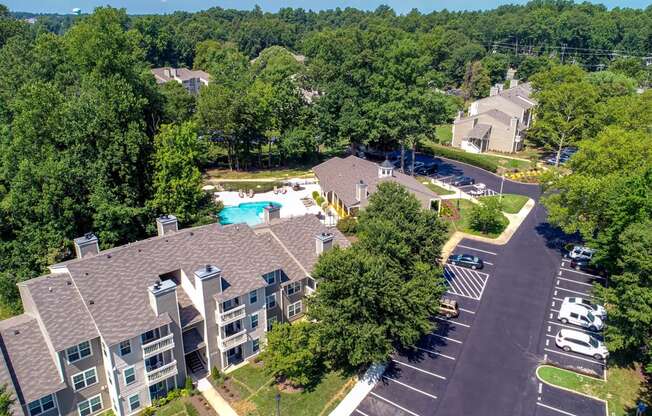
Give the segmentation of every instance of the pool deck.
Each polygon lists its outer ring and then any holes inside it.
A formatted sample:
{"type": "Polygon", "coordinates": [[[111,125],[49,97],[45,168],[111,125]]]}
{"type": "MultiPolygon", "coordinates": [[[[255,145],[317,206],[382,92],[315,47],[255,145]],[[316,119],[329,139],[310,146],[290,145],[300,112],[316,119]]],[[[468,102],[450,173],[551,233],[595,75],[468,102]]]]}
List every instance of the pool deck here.
{"type": "Polygon", "coordinates": [[[312,191],[320,191],[319,185],[315,184],[302,185],[303,190],[298,191],[294,191],[290,188],[286,186],[287,194],[274,194],[273,191],[262,193],[255,193],[252,199],[247,196],[240,198],[237,192],[218,192],[219,198],[225,206],[236,206],[242,203],[266,201],[277,202],[281,204],[281,210],[280,214],[282,218],[288,218],[306,215],[307,214],[316,214],[323,211],[318,206],[314,205],[310,207],[305,207],[301,199],[307,197],[312,198],[312,191]]]}

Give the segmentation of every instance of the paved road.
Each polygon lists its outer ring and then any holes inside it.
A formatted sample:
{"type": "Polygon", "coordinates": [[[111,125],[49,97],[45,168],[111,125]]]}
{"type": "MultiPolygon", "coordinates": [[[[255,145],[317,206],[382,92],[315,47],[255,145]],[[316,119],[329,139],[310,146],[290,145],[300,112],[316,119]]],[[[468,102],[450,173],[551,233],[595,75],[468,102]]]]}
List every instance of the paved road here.
{"type": "MultiPolygon", "coordinates": [[[[387,376],[362,403],[355,414],[366,415],[458,416],[513,415],[605,415],[602,403],[541,384],[535,376],[535,369],[543,361],[546,333],[543,328],[548,317],[551,299],[561,261],[560,249],[565,237],[546,223],[546,210],[538,203],[506,246],[498,246],[463,240],[456,251],[471,251],[491,262],[483,282],[468,274],[456,281],[449,279],[450,293],[468,296],[458,299],[467,312],[461,314],[458,323],[439,322],[438,333],[425,337],[420,345],[432,353],[415,359],[405,354],[397,356],[387,376]]],[[[501,178],[481,169],[457,162],[437,158],[439,175],[468,175],[494,189],[499,189],[501,178]]],[[[519,193],[538,200],[541,191],[538,186],[515,183],[505,180],[504,193],[519,193]]]]}

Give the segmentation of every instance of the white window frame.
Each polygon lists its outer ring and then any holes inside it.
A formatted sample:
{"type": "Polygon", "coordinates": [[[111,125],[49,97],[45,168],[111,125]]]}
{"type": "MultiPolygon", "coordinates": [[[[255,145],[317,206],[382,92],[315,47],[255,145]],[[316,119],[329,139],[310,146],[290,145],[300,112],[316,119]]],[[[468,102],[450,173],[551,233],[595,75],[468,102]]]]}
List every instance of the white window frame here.
{"type": "Polygon", "coordinates": [[[288,312],[288,317],[291,318],[303,312],[302,303],[301,299],[300,300],[296,302],[288,305],[287,314],[288,312]],[[297,309],[297,304],[298,306],[298,312],[297,309]],[[291,311],[292,308],[292,313],[291,311]]]}
{"type": "Polygon", "coordinates": [[[130,412],[133,412],[140,408],[142,404],[141,405],[139,393],[137,393],[128,397],[128,403],[130,412]],[[134,408],[132,404],[132,400],[135,396],[136,397],[138,405],[134,408]]]}
{"type": "Polygon", "coordinates": [[[84,341],[74,346],[67,348],[65,351],[67,360],[69,364],[79,361],[82,359],[89,357],[93,355],[92,345],[90,341],[84,341]],[[79,347],[84,344],[88,344],[88,351],[89,351],[88,355],[82,356],[82,349],[79,347]],[[77,359],[71,360],[70,357],[71,353],[79,355],[77,359]]]}
{"type": "Polygon", "coordinates": [[[296,293],[300,292],[302,288],[301,281],[296,281],[298,282],[293,282],[287,285],[286,288],[286,292],[288,296],[294,295],[296,293]]]}
{"type": "Polygon", "coordinates": [[[52,394],[50,394],[29,403],[27,407],[28,413],[31,416],[37,416],[57,407],[57,404],[52,394]],[[52,403],[52,407],[45,409],[44,406],[44,399],[50,398],[50,403],[52,403]],[[36,403],[38,404],[38,412],[32,413],[31,405],[36,403]]]}
{"type": "Polygon", "coordinates": [[[268,285],[272,285],[276,283],[276,271],[263,275],[266,282],[268,285]],[[271,276],[271,280],[270,282],[270,278],[271,276]]]}
{"type": "Polygon", "coordinates": [[[103,409],[103,403],[102,399],[101,394],[98,394],[98,395],[91,397],[86,400],[79,402],[77,406],[78,414],[80,416],[87,416],[99,412],[103,409]],[[99,399],[99,402],[100,408],[96,410],[93,410],[93,407],[91,401],[95,399],[99,399]],[[88,404],[88,408],[91,412],[86,415],[82,415],[82,411],[81,407],[85,404],[88,404]]]}
{"type": "Polygon", "coordinates": [[[255,314],[250,315],[250,325],[252,329],[254,329],[258,328],[259,324],[259,314],[257,313],[253,313],[255,314]],[[254,317],[255,319],[255,327],[254,324],[254,317]]]}
{"type": "Polygon", "coordinates": [[[273,324],[277,323],[278,321],[277,317],[275,316],[270,317],[272,318],[267,319],[267,331],[270,331],[272,328],[273,324]],[[270,324],[271,322],[271,326],[270,324]]]}
{"type": "Polygon", "coordinates": [[[257,303],[258,299],[258,295],[257,290],[254,290],[249,293],[249,302],[250,304],[254,304],[257,303]],[[253,297],[253,301],[252,299],[253,297]]]}
{"type": "Polygon", "coordinates": [[[123,372],[123,380],[125,385],[127,386],[132,384],[136,382],[136,374],[134,365],[129,367],[125,368],[123,372]],[[133,370],[133,381],[129,382],[127,380],[127,371],[129,370],[133,370]]]}
{"type": "Polygon", "coordinates": [[[269,309],[275,308],[277,304],[276,299],[276,293],[272,293],[266,297],[266,308],[269,309]],[[273,299],[273,304],[271,307],[270,304],[270,298],[273,299]]]}
{"type": "Polygon", "coordinates": [[[92,367],[92,368],[82,371],[71,376],[71,381],[73,390],[78,391],[82,390],[90,386],[94,385],[98,383],[98,377],[96,367],[92,367]],[[82,376],[84,385],[80,387],[76,387],[75,377],[82,376]],[[93,378],[96,380],[90,384],[88,381],[89,378],[93,378]]]}
{"type": "Polygon", "coordinates": [[[121,341],[119,345],[119,350],[120,356],[124,356],[130,354],[132,351],[131,343],[129,339],[127,340],[121,341]],[[128,345],[128,352],[123,352],[123,344],[125,344],[125,342],[127,347],[128,345]]]}

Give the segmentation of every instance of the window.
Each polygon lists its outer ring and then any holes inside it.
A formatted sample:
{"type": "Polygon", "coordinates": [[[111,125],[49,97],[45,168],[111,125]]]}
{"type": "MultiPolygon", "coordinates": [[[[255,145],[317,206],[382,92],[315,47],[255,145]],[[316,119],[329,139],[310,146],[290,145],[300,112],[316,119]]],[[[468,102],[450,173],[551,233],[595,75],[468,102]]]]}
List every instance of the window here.
{"type": "Polygon", "coordinates": [[[298,314],[302,313],[302,303],[303,302],[299,301],[297,302],[289,305],[288,308],[288,317],[291,318],[298,314]]]}
{"type": "Polygon", "coordinates": [[[250,292],[249,297],[250,304],[255,304],[257,301],[257,291],[255,290],[250,292]]]}
{"type": "Polygon", "coordinates": [[[125,340],[127,341],[122,341],[119,345],[120,351],[120,355],[123,356],[128,354],[131,353],[131,347],[130,340],[125,340]]]}
{"type": "Polygon", "coordinates": [[[265,276],[264,277],[264,278],[268,285],[271,285],[275,283],[276,281],[276,273],[274,272],[263,275],[265,276]]]}
{"type": "Polygon", "coordinates": [[[287,293],[288,295],[292,295],[301,291],[301,282],[292,282],[294,283],[290,283],[286,288],[287,293]]]}
{"type": "Polygon", "coordinates": [[[160,335],[158,327],[157,329],[151,330],[146,332],[141,335],[141,342],[144,344],[159,338],[160,335]]]}
{"type": "Polygon", "coordinates": [[[66,351],[68,362],[71,363],[78,361],[81,359],[91,355],[92,353],[90,342],[85,341],[77,345],[69,348],[66,351]]]}
{"type": "Polygon", "coordinates": [[[98,381],[95,367],[90,369],[74,375],[72,377],[72,382],[75,391],[80,390],[94,384],[98,381]]]}
{"type": "Polygon", "coordinates": [[[276,305],[276,295],[275,293],[268,296],[267,296],[266,300],[267,308],[270,309],[275,307],[276,305]]]}
{"type": "Polygon", "coordinates": [[[101,395],[97,395],[87,400],[83,401],[78,404],[78,412],[80,416],[87,416],[93,413],[97,412],[102,409],[102,402],[101,395]]]}
{"type": "Polygon", "coordinates": [[[129,405],[130,411],[134,411],[140,407],[140,402],[139,395],[137,394],[134,395],[129,397],[128,402],[129,400],[129,405]]]}
{"type": "Polygon", "coordinates": [[[258,314],[254,314],[250,316],[251,322],[251,328],[254,329],[258,327],[258,314]]]}
{"type": "Polygon", "coordinates": [[[270,318],[267,321],[267,331],[270,331],[275,323],[277,322],[277,317],[275,316],[270,318]]]}
{"type": "Polygon", "coordinates": [[[136,378],[135,371],[134,367],[129,367],[124,370],[124,380],[126,385],[128,385],[136,381],[136,378]]]}
{"type": "Polygon", "coordinates": [[[47,395],[38,400],[32,402],[28,404],[29,414],[31,416],[36,416],[41,414],[55,407],[54,401],[52,395],[47,395]]]}
{"type": "Polygon", "coordinates": [[[260,349],[260,341],[258,338],[252,340],[252,349],[253,353],[257,353],[260,349]]]}

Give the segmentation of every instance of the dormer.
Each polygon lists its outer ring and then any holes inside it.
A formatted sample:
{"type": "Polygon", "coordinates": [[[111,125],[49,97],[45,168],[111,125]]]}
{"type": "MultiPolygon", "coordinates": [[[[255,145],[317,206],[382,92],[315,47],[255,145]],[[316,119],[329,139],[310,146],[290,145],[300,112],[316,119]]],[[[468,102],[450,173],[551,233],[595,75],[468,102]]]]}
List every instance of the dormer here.
{"type": "Polygon", "coordinates": [[[394,168],[393,164],[386,159],[386,160],[379,165],[378,170],[378,177],[381,178],[392,177],[394,168]]]}

